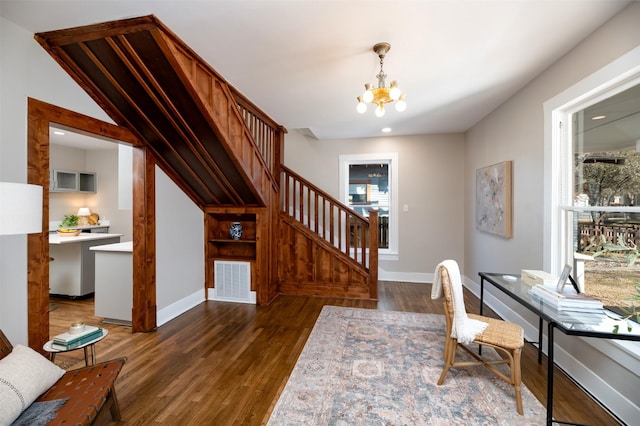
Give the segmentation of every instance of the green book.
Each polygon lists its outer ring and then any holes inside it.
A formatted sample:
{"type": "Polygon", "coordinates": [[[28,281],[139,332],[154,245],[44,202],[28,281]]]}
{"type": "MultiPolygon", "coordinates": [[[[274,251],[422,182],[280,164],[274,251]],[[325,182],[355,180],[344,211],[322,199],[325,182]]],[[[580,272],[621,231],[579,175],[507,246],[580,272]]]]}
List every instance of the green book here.
{"type": "Polygon", "coordinates": [[[53,341],[60,344],[68,344],[73,343],[82,339],[89,336],[95,336],[99,332],[101,332],[101,328],[94,326],[85,326],[85,330],[79,333],[71,333],[67,332],[54,336],[53,341]]]}
{"type": "Polygon", "coordinates": [[[103,331],[100,327],[97,332],[92,333],[70,343],[62,343],[54,341],[52,343],[52,348],[55,349],[69,350],[72,349],[77,348],[102,336],[103,335],[103,331]]]}

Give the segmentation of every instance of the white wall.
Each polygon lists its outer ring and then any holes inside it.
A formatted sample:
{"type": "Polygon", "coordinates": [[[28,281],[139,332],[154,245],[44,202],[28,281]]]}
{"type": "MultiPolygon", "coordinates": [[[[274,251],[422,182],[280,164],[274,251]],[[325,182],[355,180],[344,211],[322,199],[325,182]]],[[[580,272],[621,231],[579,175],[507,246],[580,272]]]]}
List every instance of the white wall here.
{"type": "MultiPolygon", "coordinates": [[[[50,145],[50,170],[87,171],[87,159],[86,150],[57,145],[50,145]]],[[[77,213],[78,208],[88,206],[88,200],[89,194],[71,193],[55,192],[51,192],[49,198],[49,222],[56,221],[62,221],[65,215],[77,213]]]]}
{"type": "Polygon", "coordinates": [[[416,282],[429,282],[436,265],[445,258],[455,258],[460,264],[464,263],[464,206],[464,140],[462,134],[407,136],[338,140],[319,140],[307,138],[293,129],[285,137],[285,165],[339,200],[339,155],[398,152],[399,182],[398,206],[399,222],[398,260],[380,260],[380,279],[416,282]],[[408,204],[408,212],[403,211],[404,204],[408,204]]]}
{"type": "Polygon", "coordinates": [[[129,191],[125,195],[131,198],[132,185],[131,180],[131,167],[129,167],[129,184],[120,187],[119,151],[113,142],[103,142],[112,145],[109,149],[87,150],[87,171],[96,173],[97,190],[96,194],[87,195],[87,206],[94,212],[109,221],[109,232],[123,234],[120,241],[133,241],[132,209],[120,209],[119,201],[120,191],[129,191]]]}
{"type": "Polygon", "coordinates": [[[156,285],[158,320],[159,325],[191,308],[204,300],[205,273],[204,248],[204,213],[156,166],[156,219],[159,231],[156,236],[156,244],[158,248],[156,259],[156,266],[157,276],[156,285]]]}
{"type": "Polygon", "coordinates": [[[122,241],[132,241],[132,209],[120,209],[118,199],[121,190],[129,191],[128,197],[131,198],[131,171],[128,172],[129,184],[121,189],[119,185],[119,151],[116,143],[104,141],[104,149],[96,149],[88,150],[57,145],[50,145],[50,169],[92,172],[96,173],[97,190],[95,194],[56,192],[50,192],[49,217],[49,222],[61,221],[68,214],[75,214],[79,207],[89,207],[92,213],[96,213],[110,221],[109,232],[123,234],[122,241]]]}
{"type": "MultiPolygon", "coordinates": [[[[27,182],[27,98],[31,97],[106,121],[112,122],[102,110],[90,98],[33,39],[33,34],[0,17],[0,181],[27,182]]],[[[27,245],[25,236],[1,236],[0,241],[0,327],[14,344],[27,344],[27,245]]],[[[168,297],[162,293],[166,287],[165,273],[172,268],[202,269],[202,260],[193,258],[193,251],[203,252],[204,239],[196,236],[203,231],[203,221],[193,220],[180,225],[189,229],[178,248],[174,242],[159,238],[157,244],[157,256],[165,261],[157,271],[158,291],[158,298],[166,305],[172,302],[179,304],[172,312],[177,313],[183,308],[174,291],[168,297]]],[[[180,282],[174,282],[174,286],[191,289],[199,287],[203,293],[203,279],[186,273],[180,282]]],[[[158,180],[156,202],[161,205],[165,200],[165,193],[172,193],[166,181],[158,180]]],[[[174,217],[161,216],[156,223],[160,232],[175,225],[174,217]]],[[[188,208],[190,201],[171,197],[171,206],[178,211],[188,208]]],[[[165,320],[172,317],[163,313],[165,320]]]]}
{"type": "Polygon", "coordinates": [[[532,269],[541,269],[543,265],[542,253],[543,229],[544,135],[543,102],[554,96],[633,48],[640,43],[640,28],[637,24],[640,13],[640,4],[634,3],[623,11],[519,92],[467,132],[466,136],[465,185],[465,203],[470,211],[465,220],[466,275],[475,278],[480,270],[517,272],[526,265],[532,269]],[[475,227],[475,169],[504,160],[513,160],[514,191],[514,230],[512,239],[507,240],[477,231],[475,227]]]}
{"type": "MultiPolygon", "coordinates": [[[[33,39],[33,34],[27,32],[6,20],[0,17],[0,48],[1,56],[0,103],[2,113],[0,117],[0,180],[15,182],[27,182],[27,130],[26,115],[27,97],[32,96],[44,101],[49,102],[102,119],[107,118],[89,98],[62,70],[33,39]]],[[[27,344],[27,292],[26,285],[27,261],[26,236],[21,236],[0,237],[0,325],[9,339],[14,343],[27,344]]]]}
{"type": "MultiPolygon", "coordinates": [[[[543,107],[544,102],[590,75],[640,44],[640,3],[634,2],[524,88],[467,132],[466,136],[465,175],[465,204],[468,212],[465,218],[465,260],[464,271],[471,287],[477,289],[478,272],[487,271],[518,273],[522,268],[543,269],[545,249],[542,236],[550,230],[544,228],[544,145],[545,135],[543,107]],[[475,230],[475,169],[504,160],[513,160],[514,231],[512,239],[505,239],[475,230]]],[[[556,360],[628,424],[635,424],[640,407],[640,395],[634,390],[640,387],[640,352],[636,344],[635,355],[619,349],[618,345],[605,342],[591,342],[587,339],[569,338],[557,332],[558,353],[556,360]]],[[[505,317],[527,322],[530,334],[537,327],[537,318],[522,310],[518,305],[507,300],[497,291],[493,291],[494,297],[488,298],[498,312],[505,317]]]]}

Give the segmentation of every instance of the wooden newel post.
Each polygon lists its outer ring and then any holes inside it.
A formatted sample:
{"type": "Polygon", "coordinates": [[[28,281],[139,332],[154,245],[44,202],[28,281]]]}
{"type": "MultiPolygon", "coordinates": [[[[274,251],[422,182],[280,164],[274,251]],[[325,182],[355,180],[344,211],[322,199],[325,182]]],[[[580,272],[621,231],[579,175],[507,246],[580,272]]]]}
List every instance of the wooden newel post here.
{"type": "Polygon", "coordinates": [[[379,233],[379,214],[378,210],[369,210],[369,272],[370,298],[377,300],[378,274],[378,255],[379,233]]]}

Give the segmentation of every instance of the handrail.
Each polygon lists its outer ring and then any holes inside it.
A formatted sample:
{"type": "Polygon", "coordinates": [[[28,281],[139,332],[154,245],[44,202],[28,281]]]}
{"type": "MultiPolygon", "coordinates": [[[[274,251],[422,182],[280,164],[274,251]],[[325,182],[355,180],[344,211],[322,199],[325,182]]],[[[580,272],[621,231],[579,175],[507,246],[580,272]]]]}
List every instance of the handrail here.
{"type": "Polygon", "coordinates": [[[370,219],[366,218],[286,167],[281,165],[281,211],[285,213],[304,225],[352,259],[367,269],[377,267],[378,239],[378,213],[375,209],[370,212],[370,219]]]}
{"type": "Polygon", "coordinates": [[[173,34],[163,33],[164,38],[176,59],[176,65],[180,66],[195,88],[195,92],[209,111],[211,117],[236,157],[262,197],[267,196],[267,183],[276,187],[279,183],[279,167],[285,131],[284,127],[278,125],[189,48],[181,43],[173,34]],[[238,128],[237,123],[245,124],[243,129],[238,128]]]}
{"type": "Polygon", "coordinates": [[[228,86],[237,103],[241,115],[253,138],[256,145],[266,164],[269,171],[274,178],[279,175],[279,169],[281,162],[281,155],[286,129],[278,124],[257,107],[245,96],[234,87],[228,84],[228,86]]]}

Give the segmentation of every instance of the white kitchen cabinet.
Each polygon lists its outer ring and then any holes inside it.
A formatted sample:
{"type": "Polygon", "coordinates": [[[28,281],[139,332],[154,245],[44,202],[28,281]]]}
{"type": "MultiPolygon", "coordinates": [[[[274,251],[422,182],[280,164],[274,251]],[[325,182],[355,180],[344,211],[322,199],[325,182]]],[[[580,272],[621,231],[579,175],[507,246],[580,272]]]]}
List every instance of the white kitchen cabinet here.
{"type": "Polygon", "coordinates": [[[109,231],[109,226],[105,226],[93,225],[94,226],[90,226],[88,231],[84,231],[83,229],[83,232],[98,233],[108,233],[109,231]]]}
{"type": "Polygon", "coordinates": [[[60,236],[52,232],[49,236],[49,254],[52,259],[49,264],[49,278],[50,294],[63,295],[73,297],[85,296],[95,292],[95,254],[89,249],[93,246],[120,242],[121,234],[87,233],[82,233],[76,237],[60,236]]]}
{"type": "Polygon", "coordinates": [[[90,172],[84,172],[64,170],[51,170],[51,177],[50,192],[64,192],[87,193],[95,193],[97,189],[97,178],[96,173],[90,172]]]}

